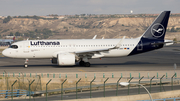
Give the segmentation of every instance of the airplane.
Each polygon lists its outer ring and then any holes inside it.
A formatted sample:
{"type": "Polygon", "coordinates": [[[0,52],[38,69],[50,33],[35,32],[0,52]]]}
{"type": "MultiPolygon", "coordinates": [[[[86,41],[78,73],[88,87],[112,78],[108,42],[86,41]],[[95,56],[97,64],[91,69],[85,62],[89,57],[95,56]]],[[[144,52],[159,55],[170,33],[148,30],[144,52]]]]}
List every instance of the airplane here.
{"type": "Polygon", "coordinates": [[[118,57],[129,56],[146,52],[158,49],[163,48],[163,46],[172,45],[174,42],[171,40],[166,40],[164,39],[168,22],[170,14],[170,11],[163,11],[154,21],[140,37],[132,39],[126,39],[125,36],[121,39],[94,39],[96,38],[90,39],[66,39],[60,40],[62,39],[52,40],[31,40],[21,41],[13,43],[10,47],[4,50],[3,50],[2,54],[7,57],[14,58],[24,58],[25,60],[24,67],[27,68],[28,66],[28,59],[49,58],[50,58],[52,63],[61,66],[74,66],[78,61],[80,66],[90,67],[89,59],[98,58],[105,58],[118,57]]]}
{"type": "Polygon", "coordinates": [[[15,40],[15,36],[14,35],[13,39],[0,39],[0,46],[8,46],[12,44],[15,40]]]}

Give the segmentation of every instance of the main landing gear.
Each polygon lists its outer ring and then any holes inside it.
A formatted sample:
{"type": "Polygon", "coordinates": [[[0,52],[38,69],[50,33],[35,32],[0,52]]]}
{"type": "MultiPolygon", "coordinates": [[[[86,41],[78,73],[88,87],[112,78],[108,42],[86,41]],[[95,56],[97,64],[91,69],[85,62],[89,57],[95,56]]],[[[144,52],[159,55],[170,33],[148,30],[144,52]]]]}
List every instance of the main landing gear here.
{"type": "Polygon", "coordinates": [[[88,57],[86,56],[80,59],[82,60],[79,62],[80,67],[81,66],[90,67],[90,63],[88,61],[88,57]]]}
{"type": "Polygon", "coordinates": [[[25,60],[24,68],[27,68],[28,66],[28,59],[25,60]]]}
{"type": "Polygon", "coordinates": [[[90,67],[90,63],[89,62],[85,62],[81,60],[79,63],[80,66],[90,67]]]}

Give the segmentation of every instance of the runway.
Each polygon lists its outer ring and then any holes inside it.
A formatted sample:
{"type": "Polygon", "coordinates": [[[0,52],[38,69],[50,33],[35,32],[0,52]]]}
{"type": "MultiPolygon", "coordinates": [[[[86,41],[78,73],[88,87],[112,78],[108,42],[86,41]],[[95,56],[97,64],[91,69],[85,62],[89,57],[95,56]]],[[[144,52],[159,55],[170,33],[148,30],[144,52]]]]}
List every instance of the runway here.
{"type": "Polygon", "coordinates": [[[174,63],[178,64],[177,65],[177,70],[180,70],[178,67],[180,64],[180,44],[176,44],[171,46],[165,47],[161,49],[137,55],[127,57],[113,58],[102,58],[101,60],[99,59],[90,59],[91,67],[82,67],[78,66],[78,63],[76,66],[66,67],[60,67],[54,64],[51,64],[51,63],[50,59],[29,59],[29,66],[30,67],[26,68],[23,67],[24,63],[24,59],[15,59],[3,57],[0,57],[0,73],[2,73],[5,69],[5,71],[17,73],[21,72],[32,73],[44,73],[48,72],[55,73],[69,72],[67,73],[74,72],[109,72],[128,71],[167,71],[175,69],[173,67],[174,63]]]}

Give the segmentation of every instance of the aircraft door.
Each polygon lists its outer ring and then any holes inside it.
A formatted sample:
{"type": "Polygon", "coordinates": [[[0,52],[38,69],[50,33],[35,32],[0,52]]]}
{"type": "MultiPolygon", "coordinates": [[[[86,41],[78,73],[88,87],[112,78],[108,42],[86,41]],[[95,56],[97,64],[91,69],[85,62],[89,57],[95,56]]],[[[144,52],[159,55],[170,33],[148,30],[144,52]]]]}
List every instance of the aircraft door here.
{"type": "Polygon", "coordinates": [[[74,44],[69,44],[69,51],[70,51],[74,52],[76,49],[76,45],[74,44]]]}
{"type": "Polygon", "coordinates": [[[29,42],[27,41],[28,42],[24,42],[23,45],[24,46],[23,49],[24,47],[23,52],[25,53],[29,53],[29,42]]]}
{"type": "Polygon", "coordinates": [[[137,51],[142,51],[143,49],[143,44],[141,39],[137,46],[137,51]]]}

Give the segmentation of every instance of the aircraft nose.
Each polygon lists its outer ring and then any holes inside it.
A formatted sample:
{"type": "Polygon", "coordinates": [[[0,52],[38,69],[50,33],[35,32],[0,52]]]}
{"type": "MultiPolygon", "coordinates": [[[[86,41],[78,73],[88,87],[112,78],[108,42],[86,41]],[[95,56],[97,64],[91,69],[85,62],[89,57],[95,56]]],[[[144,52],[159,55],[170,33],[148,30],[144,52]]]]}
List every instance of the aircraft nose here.
{"type": "Polygon", "coordinates": [[[4,56],[8,57],[9,55],[7,50],[6,49],[2,51],[3,56],[4,56]]]}

